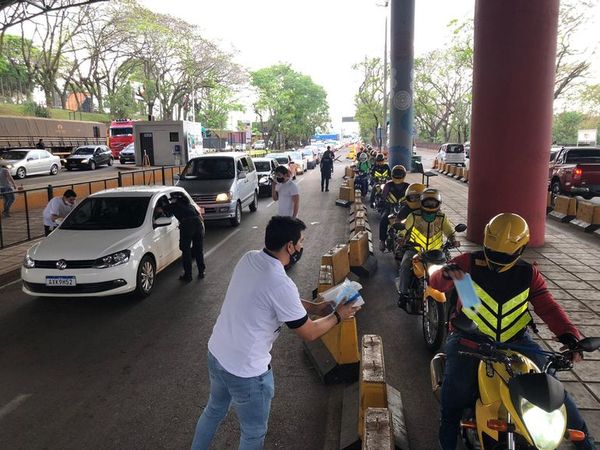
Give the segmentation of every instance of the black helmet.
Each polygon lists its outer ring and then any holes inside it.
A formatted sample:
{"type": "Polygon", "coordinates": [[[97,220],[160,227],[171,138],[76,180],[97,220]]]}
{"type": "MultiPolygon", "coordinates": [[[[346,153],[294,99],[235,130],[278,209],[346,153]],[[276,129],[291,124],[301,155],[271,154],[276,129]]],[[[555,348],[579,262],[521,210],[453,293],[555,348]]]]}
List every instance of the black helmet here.
{"type": "Polygon", "coordinates": [[[383,162],[385,159],[384,155],[380,153],[378,155],[377,153],[376,160],[378,162],[383,162]]]}

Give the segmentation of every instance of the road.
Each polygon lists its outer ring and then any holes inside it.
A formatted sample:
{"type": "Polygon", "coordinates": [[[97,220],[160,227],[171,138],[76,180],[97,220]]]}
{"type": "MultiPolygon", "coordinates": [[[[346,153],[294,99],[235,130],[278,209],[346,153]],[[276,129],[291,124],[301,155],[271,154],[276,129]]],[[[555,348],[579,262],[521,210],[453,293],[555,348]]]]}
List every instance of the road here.
{"type": "MultiPolygon", "coordinates": [[[[262,249],[265,223],[276,211],[276,204],[267,198],[260,200],[258,213],[244,213],[242,225],[236,229],[224,224],[208,224],[206,243],[207,278],[184,285],[177,279],[180,269],[178,262],[159,275],[155,292],[142,302],[129,296],[99,299],[35,299],[21,293],[19,283],[0,288],[0,439],[1,448],[20,449],[56,448],[65,449],[180,449],[189,447],[197,418],[208,397],[206,345],[223,300],[233,265],[248,249],[262,249]]],[[[363,282],[366,304],[358,315],[359,334],[372,333],[381,335],[384,343],[387,381],[403,393],[411,449],[436,449],[438,408],[431,393],[428,369],[431,356],[424,348],[416,316],[408,316],[396,307],[394,264],[390,256],[378,253],[379,269],[375,277],[363,282]]],[[[265,449],[337,449],[340,424],[342,386],[323,387],[303,352],[301,341],[287,329],[276,342],[272,353],[276,390],[265,449]]],[[[308,298],[317,281],[321,254],[335,244],[346,241],[348,210],[333,205],[343,168],[336,163],[332,192],[320,193],[318,169],[299,177],[301,196],[301,217],[308,225],[304,255],[291,274],[303,297],[308,298]]],[[[237,424],[231,414],[223,423],[213,447],[217,449],[236,448],[239,435],[237,424]]]]}
{"type": "Polygon", "coordinates": [[[87,170],[79,170],[67,171],[63,166],[56,176],[48,175],[33,175],[21,180],[15,179],[16,185],[22,185],[26,189],[46,187],[48,184],[57,185],[95,180],[118,176],[118,172],[122,170],[129,171],[135,168],[140,169],[130,164],[121,165],[119,162],[114,162],[113,166],[101,166],[93,171],[87,170]]]}

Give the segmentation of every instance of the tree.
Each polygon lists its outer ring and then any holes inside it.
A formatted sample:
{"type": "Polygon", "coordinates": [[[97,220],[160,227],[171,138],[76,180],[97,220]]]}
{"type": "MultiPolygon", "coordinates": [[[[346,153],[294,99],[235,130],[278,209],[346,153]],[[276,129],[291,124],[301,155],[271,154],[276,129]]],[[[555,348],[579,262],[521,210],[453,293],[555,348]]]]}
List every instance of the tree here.
{"type": "Polygon", "coordinates": [[[280,147],[300,145],[311,138],[317,128],[323,127],[329,122],[328,107],[325,90],[320,86],[314,83],[310,77],[293,70],[289,64],[277,64],[251,73],[251,85],[256,91],[258,99],[254,104],[254,109],[260,120],[261,126],[267,146],[275,143],[280,147]]]}
{"type": "Polygon", "coordinates": [[[573,145],[577,143],[577,132],[581,127],[582,123],[585,118],[585,115],[579,112],[571,111],[565,111],[554,116],[553,132],[553,136],[552,138],[554,143],[560,145],[573,145]]]}
{"type": "Polygon", "coordinates": [[[383,64],[380,58],[365,58],[364,62],[354,64],[352,68],[363,73],[363,79],[354,100],[356,109],[355,114],[355,120],[359,123],[360,135],[365,142],[369,142],[374,145],[378,145],[376,131],[380,127],[387,126],[384,124],[383,97],[384,93],[383,86],[383,64]]]}
{"type": "Polygon", "coordinates": [[[17,101],[20,101],[20,95],[30,98],[33,88],[32,81],[29,76],[27,67],[23,59],[21,50],[22,46],[33,48],[32,40],[28,40],[23,44],[22,38],[17,36],[7,35],[4,38],[4,42],[0,50],[0,87],[4,97],[11,101],[13,96],[17,94],[17,101]]]}
{"type": "Polygon", "coordinates": [[[225,129],[227,124],[227,120],[230,112],[237,111],[244,111],[243,105],[235,100],[235,94],[232,89],[225,85],[220,85],[216,84],[212,87],[205,87],[200,90],[200,99],[197,101],[198,111],[197,117],[204,127],[212,129],[225,129]]]}

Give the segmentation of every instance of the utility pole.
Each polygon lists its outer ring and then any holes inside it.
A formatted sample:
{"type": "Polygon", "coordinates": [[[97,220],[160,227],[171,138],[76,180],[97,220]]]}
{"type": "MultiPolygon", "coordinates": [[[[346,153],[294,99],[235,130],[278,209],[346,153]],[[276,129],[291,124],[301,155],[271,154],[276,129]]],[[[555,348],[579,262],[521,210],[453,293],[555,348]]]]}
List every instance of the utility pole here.
{"type": "MultiPolygon", "coordinates": [[[[386,8],[385,25],[384,48],[384,57],[383,92],[383,113],[382,136],[382,147],[384,151],[387,149],[387,127],[388,105],[387,81],[388,57],[388,16],[386,8]]],[[[387,8],[389,2],[385,1],[385,7],[387,8]]]]}

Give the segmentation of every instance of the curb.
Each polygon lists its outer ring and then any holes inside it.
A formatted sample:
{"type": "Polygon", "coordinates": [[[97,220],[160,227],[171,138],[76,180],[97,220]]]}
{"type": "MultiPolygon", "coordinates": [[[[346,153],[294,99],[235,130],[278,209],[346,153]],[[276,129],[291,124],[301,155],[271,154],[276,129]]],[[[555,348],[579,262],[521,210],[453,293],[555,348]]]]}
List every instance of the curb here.
{"type": "Polygon", "coordinates": [[[16,266],[12,266],[14,267],[9,269],[5,272],[0,274],[0,288],[1,286],[17,280],[20,278],[20,265],[16,266]]]}

